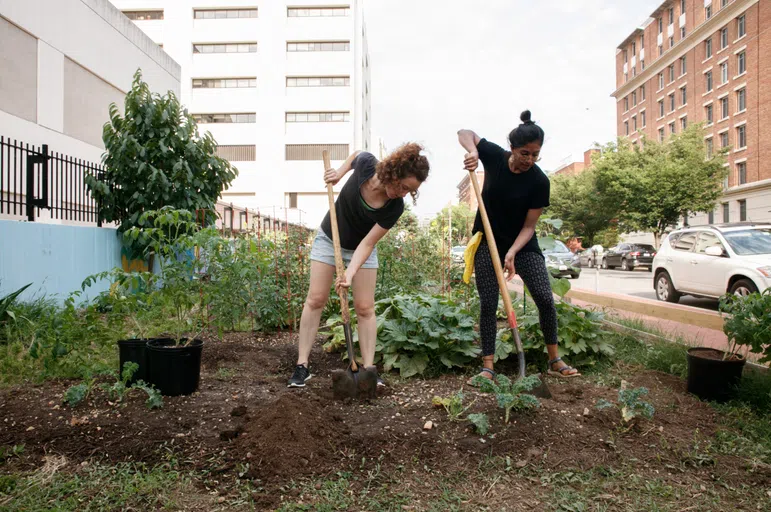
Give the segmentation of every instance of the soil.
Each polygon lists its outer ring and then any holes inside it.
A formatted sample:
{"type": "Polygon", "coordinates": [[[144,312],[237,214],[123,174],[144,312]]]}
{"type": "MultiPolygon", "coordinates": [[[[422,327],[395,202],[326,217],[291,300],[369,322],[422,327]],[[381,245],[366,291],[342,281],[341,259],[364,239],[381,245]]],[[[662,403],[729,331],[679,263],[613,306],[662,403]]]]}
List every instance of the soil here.
{"type": "MultiPolygon", "coordinates": [[[[429,380],[388,378],[387,392],[372,402],[336,401],[332,395],[330,371],[345,368],[339,354],[325,354],[317,343],[311,358],[313,377],[302,390],[285,387],[296,357],[296,336],[286,333],[273,335],[234,333],[221,340],[207,339],[202,356],[201,387],[189,397],[165,397],[163,409],[148,412],[141,393],[132,394],[124,404],[110,404],[101,391],[95,391],[87,401],[72,409],[62,402],[64,391],[75,382],[63,381],[0,390],[0,446],[24,444],[26,450],[13,466],[16,471],[35,470],[45,455],[61,455],[73,466],[93,460],[161,463],[171,450],[192,469],[235,479],[237,472],[254,481],[260,510],[277,507],[280,491],[290,480],[326,476],[376,460],[382,471],[402,467],[434,467],[449,471],[473,468],[491,456],[509,457],[517,467],[536,466],[554,470],[612,467],[637,459],[642,472],[670,473],[667,467],[682,465],[683,454],[692,449],[696,437],[711,438],[720,427],[715,409],[685,393],[685,382],[673,376],[631,368],[622,369],[631,386],[646,386],[651,392],[646,398],[656,407],[655,417],[628,429],[620,429],[618,410],[598,410],[594,406],[598,399],[615,400],[618,388],[597,385],[585,379],[545,379],[554,397],[542,400],[542,407],[534,412],[514,413],[507,427],[493,397],[465,387],[466,404],[476,400],[468,412],[487,412],[490,418],[492,435],[482,437],[472,431],[467,421],[451,422],[443,408],[432,406],[433,396],[450,396],[460,389],[468,375],[452,374],[429,380]],[[434,427],[423,430],[429,419],[434,427]]],[[[730,486],[752,485],[771,487],[770,471],[746,472],[742,458],[718,455],[715,466],[689,468],[690,474],[672,478],[718,480],[730,486]]],[[[531,497],[526,488],[519,497],[531,497]]],[[[228,493],[225,482],[219,492],[228,493]]]]}
{"type": "MultiPolygon", "coordinates": [[[[694,349],[690,349],[688,354],[703,359],[722,361],[724,360],[725,352],[720,350],[708,348],[698,348],[694,349]]],[[[725,361],[728,362],[744,362],[744,357],[739,354],[735,354],[725,361]]]]}

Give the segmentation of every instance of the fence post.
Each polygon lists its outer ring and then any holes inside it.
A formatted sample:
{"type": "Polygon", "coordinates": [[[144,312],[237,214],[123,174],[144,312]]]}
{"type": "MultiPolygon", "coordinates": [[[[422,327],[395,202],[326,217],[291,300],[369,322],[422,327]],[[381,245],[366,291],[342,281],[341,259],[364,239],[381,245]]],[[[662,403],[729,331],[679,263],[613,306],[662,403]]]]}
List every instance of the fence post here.
{"type": "Polygon", "coordinates": [[[33,153],[27,155],[26,162],[26,212],[29,223],[35,220],[34,207],[43,208],[48,207],[48,144],[43,144],[41,153],[37,154],[33,153]],[[35,197],[35,165],[42,164],[42,197],[39,198],[35,197]]]}

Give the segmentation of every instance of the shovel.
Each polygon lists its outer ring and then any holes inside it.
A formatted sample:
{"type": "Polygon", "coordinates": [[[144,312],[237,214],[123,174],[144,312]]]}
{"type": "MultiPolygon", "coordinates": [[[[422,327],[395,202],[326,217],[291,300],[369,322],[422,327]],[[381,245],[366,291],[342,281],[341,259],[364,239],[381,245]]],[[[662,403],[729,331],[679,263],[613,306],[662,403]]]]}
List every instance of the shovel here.
{"type": "MultiPolygon", "coordinates": [[[[347,370],[335,370],[332,374],[332,381],[334,396],[339,399],[352,398],[375,398],[377,391],[377,373],[359,366],[356,361],[353,346],[350,322],[350,313],[348,303],[348,291],[344,290],[340,295],[341,312],[349,363],[347,370]]],[[[332,235],[335,255],[336,273],[338,277],[343,275],[345,271],[340,243],[334,198],[333,185],[328,183],[327,187],[332,235]]],[[[322,154],[325,170],[331,168],[329,153],[325,149],[322,154]]]]}
{"type": "MultiPolygon", "coordinates": [[[[512,304],[506,281],[504,277],[503,271],[497,247],[478,183],[475,171],[469,171],[471,183],[475,193],[481,218],[483,223],[484,233],[492,260],[499,287],[501,293],[508,322],[517,352],[518,366],[518,378],[525,378],[525,360],[516,317],[512,304]]],[[[541,382],[539,386],[530,391],[531,393],[542,398],[551,398],[552,395],[545,383],[541,382]]]]}

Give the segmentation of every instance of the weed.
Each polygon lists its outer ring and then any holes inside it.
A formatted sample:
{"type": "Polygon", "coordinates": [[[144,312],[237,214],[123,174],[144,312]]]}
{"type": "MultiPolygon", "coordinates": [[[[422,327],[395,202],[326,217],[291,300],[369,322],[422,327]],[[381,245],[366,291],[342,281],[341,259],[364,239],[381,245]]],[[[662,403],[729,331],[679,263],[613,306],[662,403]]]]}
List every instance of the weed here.
{"type": "Polygon", "coordinates": [[[616,408],[620,411],[621,417],[624,424],[629,424],[638,417],[649,419],[653,417],[655,410],[651,404],[640,399],[640,397],[648,393],[647,388],[641,387],[633,389],[628,389],[628,382],[622,381],[618,394],[617,403],[613,403],[603,399],[599,400],[596,405],[597,409],[616,408]]]}

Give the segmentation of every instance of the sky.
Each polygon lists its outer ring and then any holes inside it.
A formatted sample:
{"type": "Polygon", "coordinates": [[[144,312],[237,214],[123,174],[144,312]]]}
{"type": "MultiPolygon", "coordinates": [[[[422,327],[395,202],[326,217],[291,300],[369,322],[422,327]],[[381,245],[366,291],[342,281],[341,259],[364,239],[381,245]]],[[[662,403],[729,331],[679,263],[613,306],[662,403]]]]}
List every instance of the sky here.
{"type": "Polygon", "coordinates": [[[568,161],[583,160],[583,152],[597,142],[605,143],[616,138],[616,100],[610,96],[615,88],[615,53],[617,46],[661,4],[661,0],[386,0],[364,0],[364,14],[367,27],[371,67],[373,144],[381,137],[388,151],[407,141],[416,141],[425,145],[431,165],[430,178],[422,186],[415,212],[420,217],[436,213],[450,202],[457,203],[457,185],[465,175],[462,165],[464,151],[457,142],[457,130],[465,128],[505,147],[508,132],[519,124],[520,113],[527,108],[546,134],[539,165],[547,172],[568,161]]]}

